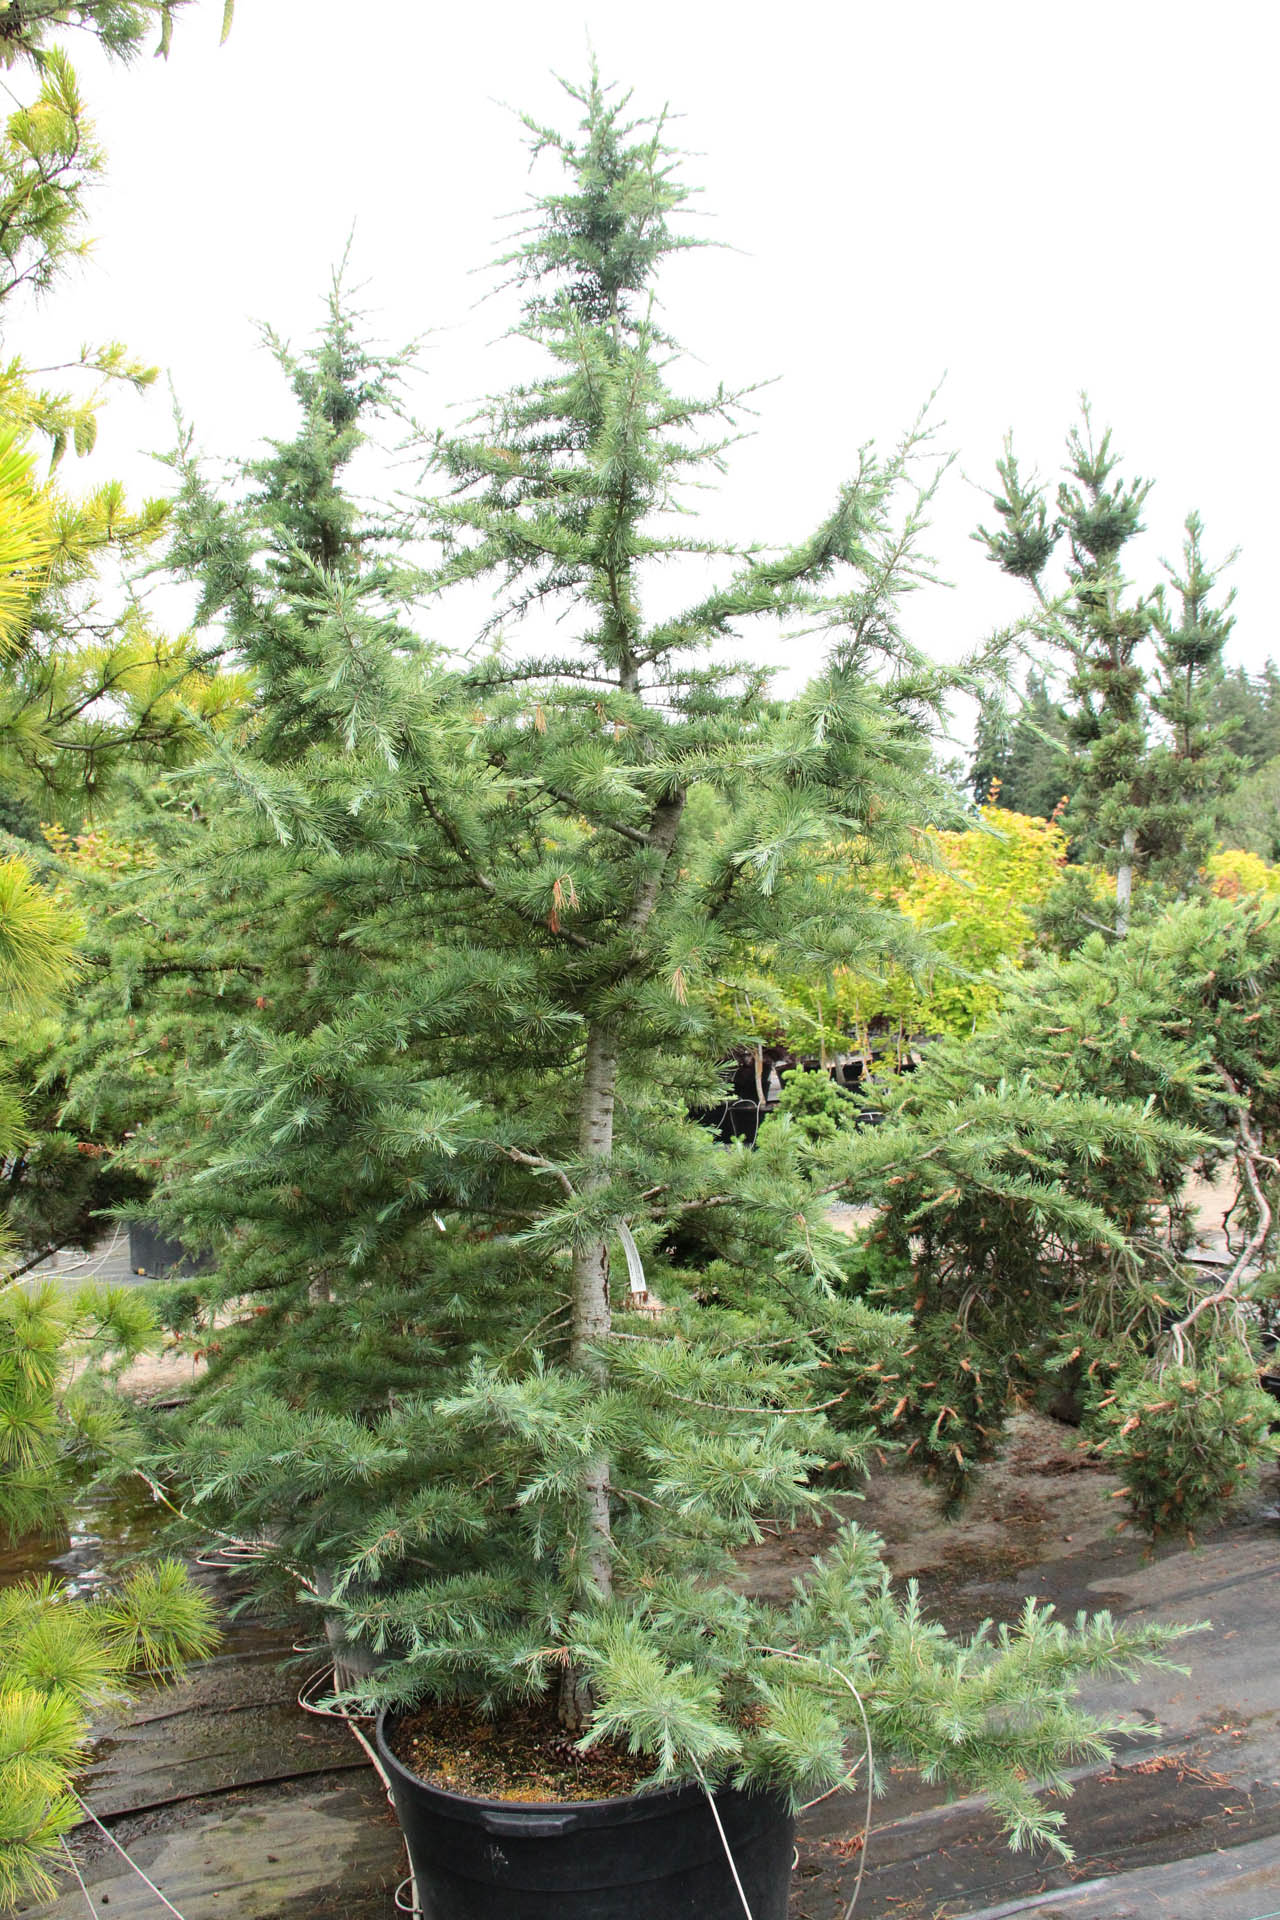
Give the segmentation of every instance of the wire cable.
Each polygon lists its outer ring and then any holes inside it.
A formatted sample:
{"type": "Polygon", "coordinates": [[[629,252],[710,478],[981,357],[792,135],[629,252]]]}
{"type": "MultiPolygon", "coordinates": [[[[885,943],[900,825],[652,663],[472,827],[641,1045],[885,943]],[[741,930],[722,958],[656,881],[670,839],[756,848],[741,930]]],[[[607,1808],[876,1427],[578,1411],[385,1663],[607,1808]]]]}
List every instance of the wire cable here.
{"type": "Polygon", "coordinates": [[[68,1788],[70,1793],[80,1806],[88,1818],[126,1862],[129,1867],[145,1884],[167,1910],[175,1916],[175,1920],[185,1920],[180,1912],[133,1859],[122,1845],[106,1827],[74,1788],[68,1788]]]}
{"type": "Polygon", "coordinates": [[[93,1920],[102,1920],[95,1907],[77,1863],[64,1836],[60,1836],[60,1844],[87,1904],[93,1920]]]}
{"type": "Polygon", "coordinates": [[[747,1920],[754,1919],[724,1828],[714,1797],[699,1763],[694,1759],[694,1765],[708,1802],[743,1910],[747,1920]]]}

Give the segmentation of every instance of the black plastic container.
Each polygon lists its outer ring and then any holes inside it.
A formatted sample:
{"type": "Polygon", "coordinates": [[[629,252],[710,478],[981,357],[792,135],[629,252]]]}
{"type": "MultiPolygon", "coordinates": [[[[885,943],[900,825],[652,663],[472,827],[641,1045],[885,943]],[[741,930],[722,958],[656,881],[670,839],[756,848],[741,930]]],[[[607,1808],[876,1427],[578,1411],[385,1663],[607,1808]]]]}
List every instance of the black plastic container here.
{"type": "MultiPolygon", "coordinates": [[[[377,1746],[389,1778],[416,1879],[422,1920],[746,1920],[706,1795],[700,1787],[680,1787],[606,1800],[531,1804],[471,1798],[430,1786],[408,1770],[391,1750],[386,1736],[392,1717],[384,1713],[377,1722],[377,1746]]],[[[781,1796],[719,1788],[714,1797],[753,1920],[786,1920],[793,1852],[794,1819],[781,1796]]]]}
{"type": "Polygon", "coordinates": [[[148,1222],[136,1219],[129,1224],[129,1251],[130,1267],[134,1273],[157,1279],[189,1277],[207,1270],[213,1264],[210,1255],[191,1255],[182,1243],[166,1236],[148,1222]]]}

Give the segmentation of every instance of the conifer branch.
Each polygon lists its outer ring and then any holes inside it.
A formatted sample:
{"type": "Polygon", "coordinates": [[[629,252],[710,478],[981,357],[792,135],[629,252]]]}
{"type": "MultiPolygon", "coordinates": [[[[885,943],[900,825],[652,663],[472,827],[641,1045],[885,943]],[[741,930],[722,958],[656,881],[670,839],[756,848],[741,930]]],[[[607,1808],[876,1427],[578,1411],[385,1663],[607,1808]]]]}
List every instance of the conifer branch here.
{"type": "Polygon", "coordinates": [[[564,1170],[542,1156],[529,1154],[519,1149],[507,1145],[499,1150],[514,1162],[553,1175],[569,1198],[576,1198],[577,1194],[571,1180],[564,1170]]]}
{"type": "MultiPolygon", "coordinates": [[[[490,875],[483,871],[471,855],[459,830],[446,813],[435,805],[425,787],[420,784],[415,790],[418,798],[430,817],[443,833],[465,870],[471,883],[510,912],[521,913],[521,917],[527,920],[535,917],[521,911],[509,897],[499,899],[498,888],[490,875]]],[[[576,930],[539,921],[553,937],[558,938],[584,951],[590,951],[592,943],[576,930]]]]}
{"type": "Polygon", "coordinates": [[[653,843],[650,835],[625,823],[601,818],[593,813],[571,793],[557,786],[544,784],[543,790],[555,800],[568,807],[595,827],[615,833],[640,846],[648,846],[653,843]]]}
{"type": "MultiPolygon", "coordinates": [[[[1272,1227],[1272,1209],[1257,1175],[1257,1163],[1271,1159],[1265,1155],[1243,1104],[1235,1112],[1234,1123],[1238,1144],[1236,1162],[1247,1182],[1255,1213],[1254,1227],[1221,1287],[1197,1301],[1193,1308],[1171,1326],[1170,1335],[1177,1366],[1183,1366],[1186,1355],[1185,1335],[1203,1314],[1229,1301],[1237,1301],[1241,1284],[1265,1249],[1272,1227]]],[[[1219,1076],[1237,1100],[1239,1091],[1230,1075],[1218,1066],[1219,1076]]]]}

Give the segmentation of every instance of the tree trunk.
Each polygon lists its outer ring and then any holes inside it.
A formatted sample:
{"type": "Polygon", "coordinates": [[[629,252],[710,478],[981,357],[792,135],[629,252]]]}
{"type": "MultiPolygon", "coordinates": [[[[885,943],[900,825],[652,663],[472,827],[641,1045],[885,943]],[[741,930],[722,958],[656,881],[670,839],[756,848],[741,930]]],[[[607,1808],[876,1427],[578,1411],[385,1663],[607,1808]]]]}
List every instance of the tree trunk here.
{"type": "MultiPolygon", "coordinates": [[[[588,1241],[576,1250],[573,1265],[573,1316],[570,1364],[603,1385],[608,1372],[604,1361],[591,1346],[608,1338],[611,1326],[608,1241],[603,1238],[588,1241]]],[[[613,1147],[613,1121],[617,1066],[617,1044],[610,1029],[597,1026],[589,1033],[580,1125],[580,1150],[584,1159],[595,1164],[582,1183],[587,1192],[607,1177],[604,1170],[613,1147]]],[[[590,1535],[586,1559],[593,1585],[603,1597],[610,1597],[612,1588],[609,1547],[608,1462],[593,1461],[586,1475],[590,1535]]]]}
{"type": "Polygon", "coordinates": [[[1116,934],[1123,937],[1129,929],[1134,866],[1133,861],[1136,845],[1136,836],[1133,828],[1127,828],[1123,836],[1121,862],[1117,869],[1116,884],[1116,934]]]}
{"type": "MultiPolygon", "coordinates": [[[[323,1616],[325,1636],[332,1655],[335,1685],[340,1689],[357,1690],[362,1682],[373,1676],[381,1663],[372,1650],[358,1643],[348,1641],[339,1617],[326,1612],[323,1616]]],[[[334,1581],[331,1567],[316,1568],[314,1575],[315,1592],[322,1601],[332,1594],[334,1581]]]]}
{"type": "MultiPolygon", "coordinates": [[[[606,1182],[613,1148],[613,1125],[619,1051],[617,1035],[607,1024],[597,1023],[588,1032],[579,1121],[579,1151],[585,1167],[579,1190],[586,1193],[606,1182]]],[[[607,1379],[607,1364],[599,1349],[611,1331],[608,1238],[602,1235],[579,1244],[573,1258],[570,1364],[602,1387],[607,1379]]],[[[604,1600],[612,1598],[612,1549],[609,1495],[610,1461],[603,1454],[587,1462],[581,1484],[586,1535],[582,1549],[583,1587],[604,1600]]],[[[652,915],[683,810],[683,794],[657,807],[648,841],[657,857],[641,882],[623,927],[631,936],[639,936],[652,915]]],[[[562,1675],[558,1708],[560,1723],[571,1733],[584,1732],[594,1705],[587,1676],[567,1662],[562,1675]]]]}
{"type": "MultiPolygon", "coordinates": [[[[603,1387],[608,1369],[596,1346],[608,1337],[611,1325],[608,1241],[602,1237],[581,1243],[575,1250],[572,1272],[572,1324],[570,1364],[603,1387]]],[[[580,1186],[584,1192],[602,1183],[613,1143],[613,1120],[618,1056],[616,1039],[608,1026],[598,1025],[589,1030],[580,1113],[579,1150],[588,1167],[580,1186]]],[[[612,1560],[608,1457],[600,1455],[587,1462],[581,1484],[585,1533],[582,1554],[583,1586],[602,1599],[612,1598],[612,1560]]],[[[580,1669],[567,1662],[562,1674],[558,1710],[561,1725],[574,1735],[585,1731],[594,1704],[587,1678],[580,1669]]]]}

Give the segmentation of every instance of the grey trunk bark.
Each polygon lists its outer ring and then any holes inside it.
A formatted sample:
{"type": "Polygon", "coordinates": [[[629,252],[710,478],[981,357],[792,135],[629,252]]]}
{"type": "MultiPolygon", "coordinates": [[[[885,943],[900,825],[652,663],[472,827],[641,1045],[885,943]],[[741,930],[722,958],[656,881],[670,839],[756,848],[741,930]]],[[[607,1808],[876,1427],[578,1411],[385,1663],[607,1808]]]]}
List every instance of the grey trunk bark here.
{"type": "MultiPolygon", "coordinates": [[[[607,1366],[597,1347],[608,1338],[611,1326],[608,1241],[602,1237],[581,1243],[575,1251],[572,1272],[573,1317],[569,1363],[602,1386],[607,1376],[607,1366]]],[[[588,1036],[579,1129],[579,1151],[589,1167],[581,1183],[584,1192],[603,1181],[613,1142],[613,1121],[618,1057],[616,1040],[608,1026],[592,1026],[588,1036]]],[[[608,1457],[593,1457],[584,1468],[581,1485],[585,1537],[582,1556],[586,1584],[605,1601],[613,1596],[608,1457]]],[[[570,1663],[562,1672],[558,1709],[559,1722],[572,1734],[584,1732],[594,1705],[587,1675],[570,1663]]]]}
{"type": "MultiPolygon", "coordinates": [[[[378,1657],[368,1647],[348,1641],[340,1617],[327,1613],[323,1616],[325,1636],[333,1659],[335,1685],[341,1690],[358,1690],[361,1682],[375,1675],[380,1664],[378,1657]]],[[[331,1595],[334,1583],[330,1568],[318,1568],[314,1573],[315,1591],[322,1600],[331,1595]]]]}
{"type": "MultiPolygon", "coordinates": [[[[618,1065],[618,1037],[606,1023],[591,1026],[587,1040],[579,1124],[579,1151],[585,1167],[579,1190],[587,1192],[606,1181],[613,1148],[613,1124],[618,1065]]],[[[607,1378],[607,1364],[600,1349],[611,1330],[608,1238],[600,1237],[581,1243],[575,1250],[572,1271],[572,1326],[569,1364],[602,1386],[607,1378]]],[[[588,1461],[581,1483],[586,1534],[582,1558],[588,1586],[602,1599],[612,1598],[612,1549],[609,1492],[610,1462],[605,1455],[588,1461]]],[[[655,908],[665,868],[677,834],[684,803],[681,795],[656,808],[648,841],[657,856],[639,886],[623,928],[634,937],[642,933],[655,908]]],[[[562,1726],[577,1734],[587,1726],[594,1705],[587,1676],[569,1663],[562,1674],[558,1711],[562,1726]]]]}
{"type": "Polygon", "coordinates": [[[1116,883],[1116,934],[1123,937],[1129,929],[1134,867],[1133,861],[1136,845],[1135,829],[1129,828],[1124,833],[1122,844],[1122,858],[1117,870],[1116,883]]]}

